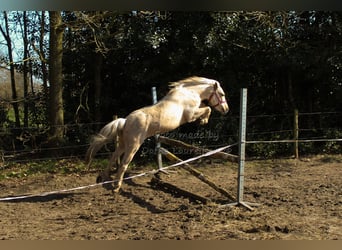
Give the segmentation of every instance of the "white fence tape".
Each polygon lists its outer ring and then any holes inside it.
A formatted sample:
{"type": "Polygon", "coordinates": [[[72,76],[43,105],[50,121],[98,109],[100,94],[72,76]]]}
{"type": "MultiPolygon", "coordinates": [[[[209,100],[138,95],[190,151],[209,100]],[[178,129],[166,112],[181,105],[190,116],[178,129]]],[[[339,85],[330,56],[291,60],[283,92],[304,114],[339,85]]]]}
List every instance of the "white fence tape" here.
{"type": "Polygon", "coordinates": [[[302,143],[315,142],[341,142],[342,140],[342,139],[297,139],[299,140],[291,139],[286,139],[284,140],[265,141],[256,141],[258,140],[252,141],[245,141],[245,143],[250,144],[268,143],[291,143],[298,142],[302,143]]]}
{"type": "MultiPolygon", "coordinates": [[[[112,181],[107,181],[99,183],[92,184],[78,187],[67,189],[58,190],[35,194],[32,194],[16,196],[6,197],[0,198],[0,202],[3,201],[11,201],[30,198],[39,197],[50,196],[48,195],[58,194],[76,191],[86,189],[103,185],[117,182],[117,180],[110,180],[112,181]]],[[[218,148],[218,149],[213,150],[206,153],[186,160],[167,166],[157,170],[154,170],[135,175],[124,178],[124,180],[127,180],[136,178],[148,175],[154,174],[162,170],[164,170],[175,167],[206,157],[210,156],[217,153],[225,150],[238,144],[236,143],[231,145],[230,145],[218,148]]]]}

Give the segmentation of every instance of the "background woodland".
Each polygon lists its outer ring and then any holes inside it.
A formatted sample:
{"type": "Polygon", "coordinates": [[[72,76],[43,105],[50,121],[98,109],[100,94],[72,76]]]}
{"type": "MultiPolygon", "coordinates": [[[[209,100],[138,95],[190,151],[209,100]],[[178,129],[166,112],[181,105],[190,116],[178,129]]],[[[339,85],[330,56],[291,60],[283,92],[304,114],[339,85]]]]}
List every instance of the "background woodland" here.
{"type": "MultiPolygon", "coordinates": [[[[209,124],[202,128],[196,123],[183,126],[177,131],[184,134],[195,131],[220,135],[213,144],[213,139],[193,136],[191,143],[210,146],[233,143],[237,141],[240,94],[240,88],[248,87],[248,138],[272,140],[292,138],[294,109],[299,109],[300,138],[342,138],[342,12],[304,11],[274,11],[198,12],[142,11],[117,12],[111,11],[10,11],[0,13],[0,148],[2,157],[32,157],[36,155],[82,155],[86,149],[91,135],[95,133],[105,124],[112,120],[114,115],[124,117],[133,110],[152,103],[151,87],[156,85],[159,99],[168,92],[168,83],[193,75],[208,77],[220,81],[228,96],[231,111],[225,118],[214,112],[209,124]]],[[[291,145],[260,145],[248,146],[248,155],[270,156],[291,154],[291,145]]],[[[341,145],[335,141],[304,144],[301,149],[305,153],[316,153],[320,152],[341,153],[341,145]]]]}

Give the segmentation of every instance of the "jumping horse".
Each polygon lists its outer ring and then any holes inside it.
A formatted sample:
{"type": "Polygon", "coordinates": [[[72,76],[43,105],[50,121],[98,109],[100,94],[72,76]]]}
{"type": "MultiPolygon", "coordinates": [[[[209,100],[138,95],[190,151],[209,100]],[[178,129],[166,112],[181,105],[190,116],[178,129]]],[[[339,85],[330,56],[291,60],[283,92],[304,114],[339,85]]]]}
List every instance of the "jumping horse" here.
{"type": "Polygon", "coordinates": [[[106,144],[113,141],[118,137],[119,143],[108,164],[106,171],[109,175],[110,169],[119,158],[120,160],[116,176],[117,180],[114,192],[119,191],[123,181],[124,174],[133,158],[145,139],[154,135],[168,132],[177,128],[181,125],[199,120],[202,125],[207,123],[211,113],[211,108],[214,108],[222,114],[226,114],[229,110],[224,91],[217,80],[194,76],[176,82],[170,83],[170,89],[167,95],[154,105],[141,108],[131,113],[125,118],[119,118],[109,123],[103,127],[97,135],[93,136],[91,143],[86,154],[86,161],[89,166],[95,154],[106,144]]]}

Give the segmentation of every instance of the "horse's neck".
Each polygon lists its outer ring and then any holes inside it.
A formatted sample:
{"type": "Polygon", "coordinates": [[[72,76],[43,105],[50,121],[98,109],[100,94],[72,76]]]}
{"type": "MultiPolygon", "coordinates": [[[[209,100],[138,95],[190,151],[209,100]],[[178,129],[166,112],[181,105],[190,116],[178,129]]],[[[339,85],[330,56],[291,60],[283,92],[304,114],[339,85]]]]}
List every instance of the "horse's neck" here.
{"type": "Polygon", "coordinates": [[[188,89],[190,89],[192,91],[196,92],[200,97],[202,101],[208,99],[211,94],[211,87],[206,85],[197,85],[199,86],[188,87],[188,89]]]}
{"type": "Polygon", "coordinates": [[[211,87],[207,85],[195,85],[197,86],[178,87],[171,89],[167,95],[163,98],[163,101],[170,100],[178,100],[176,101],[183,100],[188,100],[190,101],[198,98],[202,100],[200,101],[206,100],[209,98],[212,92],[211,87]]]}

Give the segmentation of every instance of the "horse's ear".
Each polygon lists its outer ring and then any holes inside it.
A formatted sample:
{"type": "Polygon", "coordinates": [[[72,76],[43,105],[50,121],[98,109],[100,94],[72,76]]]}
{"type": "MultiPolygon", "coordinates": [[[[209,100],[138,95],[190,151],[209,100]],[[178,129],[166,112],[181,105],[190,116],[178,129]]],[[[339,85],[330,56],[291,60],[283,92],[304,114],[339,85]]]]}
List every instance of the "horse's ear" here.
{"type": "Polygon", "coordinates": [[[214,86],[214,90],[215,92],[218,88],[218,83],[219,82],[215,81],[214,86]]]}

